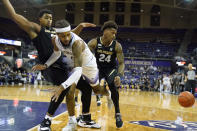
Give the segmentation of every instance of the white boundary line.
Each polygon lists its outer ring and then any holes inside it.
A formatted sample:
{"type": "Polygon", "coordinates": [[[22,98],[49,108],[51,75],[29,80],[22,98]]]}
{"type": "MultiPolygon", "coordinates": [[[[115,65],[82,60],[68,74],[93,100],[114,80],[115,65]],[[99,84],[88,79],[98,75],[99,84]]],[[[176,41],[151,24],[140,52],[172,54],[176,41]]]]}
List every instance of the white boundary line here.
{"type": "MultiPolygon", "coordinates": [[[[52,120],[53,120],[61,115],[68,113],[68,110],[52,118],[52,120]]],[[[27,130],[27,131],[31,131],[39,127],[40,124],[38,124],[38,125],[27,130]]],[[[80,103],[79,105],[75,105],[75,108],[80,107],[80,103]]]]}
{"type": "MultiPolygon", "coordinates": [[[[68,112],[69,111],[66,111],[52,118],[52,120],[53,120],[61,115],[62,115],[68,112]]],[[[26,131],[31,131],[39,127],[39,125],[36,126],[31,128],[26,131]]]]}

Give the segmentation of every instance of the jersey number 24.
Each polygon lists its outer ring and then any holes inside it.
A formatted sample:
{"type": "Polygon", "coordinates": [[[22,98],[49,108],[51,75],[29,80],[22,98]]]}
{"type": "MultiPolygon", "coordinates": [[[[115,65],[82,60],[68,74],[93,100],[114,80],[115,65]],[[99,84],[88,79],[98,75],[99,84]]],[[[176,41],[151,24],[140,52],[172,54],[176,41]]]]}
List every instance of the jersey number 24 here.
{"type": "Polygon", "coordinates": [[[111,60],[111,55],[107,55],[107,56],[104,54],[100,54],[99,62],[100,61],[101,62],[105,62],[105,61],[109,63],[111,60]]]}

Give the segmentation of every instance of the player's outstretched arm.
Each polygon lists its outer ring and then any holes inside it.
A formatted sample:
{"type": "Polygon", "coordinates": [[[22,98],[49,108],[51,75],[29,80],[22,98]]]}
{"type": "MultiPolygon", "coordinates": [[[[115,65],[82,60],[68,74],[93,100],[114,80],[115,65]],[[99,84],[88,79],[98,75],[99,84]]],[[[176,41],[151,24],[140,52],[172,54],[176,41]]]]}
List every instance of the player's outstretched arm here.
{"type": "Polygon", "coordinates": [[[41,27],[37,24],[29,21],[24,17],[16,13],[14,9],[9,0],[1,0],[4,6],[7,11],[7,12],[10,16],[12,20],[16,23],[17,23],[18,26],[26,32],[28,33],[31,39],[35,38],[37,35],[36,31],[37,32],[39,32],[41,27]]]}
{"type": "Polygon", "coordinates": [[[91,23],[80,23],[77,27],[72,30],[71,31],[78,35],[80,34],[83,29],[83,28],[90,27],[96,27],[96,25],[91,23]]]}

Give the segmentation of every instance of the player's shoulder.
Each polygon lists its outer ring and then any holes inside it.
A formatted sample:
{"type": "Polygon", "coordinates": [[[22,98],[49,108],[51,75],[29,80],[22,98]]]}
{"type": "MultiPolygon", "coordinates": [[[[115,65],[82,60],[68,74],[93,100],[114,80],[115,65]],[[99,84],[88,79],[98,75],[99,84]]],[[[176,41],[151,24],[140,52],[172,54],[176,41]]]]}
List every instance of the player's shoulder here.
{"type": "Polygon", "coordinates": [[[81,47],[79,46],[84,46],[85,45],[84,41],[83,41],[80,39],[76,40],[75,40],[72,45],[72,48],[81,47]]]}
{"type": "Polygon", "coordinates": [[[74,37],[78,37],[80,36],[75,33],[71,31],[71,33],[70,31],[71,35],[76,36],[74,37]]]}
{"type": "Polygon", "coordinates": [[[117,40],[115,40],[113,41],[117,43],[115,44],[119,44],[121,43],[117,40]]]}
{"type": "Polygon", "coordinates": [[[96,37],[90,40],[91,41],[97,43],[98,39],[98,37],[96,37]]]}
{"type": "Polygon", "coordinates": [[[118,50],[122,50],[122,45],[121,47],[120,41],[119,43],[116,39],[115,43],[116,41],[115,45],[115,49],[118,50]]]}
{"type": "Polygon", "coordinates": [[[97,45],[98,41],[98,38],[94,38],[92,39],[88,42],[88,46],[89,44],[93,45],[97,45]]]}

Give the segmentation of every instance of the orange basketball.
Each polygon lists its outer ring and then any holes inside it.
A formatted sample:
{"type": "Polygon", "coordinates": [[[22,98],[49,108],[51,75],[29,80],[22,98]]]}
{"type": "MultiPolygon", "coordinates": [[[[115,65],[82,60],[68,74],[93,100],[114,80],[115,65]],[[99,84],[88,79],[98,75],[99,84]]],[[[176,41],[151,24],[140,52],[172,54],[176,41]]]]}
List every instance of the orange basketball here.
{"type": "Polygon", "coordinates": [[[191,92],[186,91],[181,93],[180,93],[178,97],[178,101],[181,106],[185,107],[189,107],[193,106],[194,102],[195,104],[195,99],[193,95],[194,94],[189,93],[191,92]]]}

